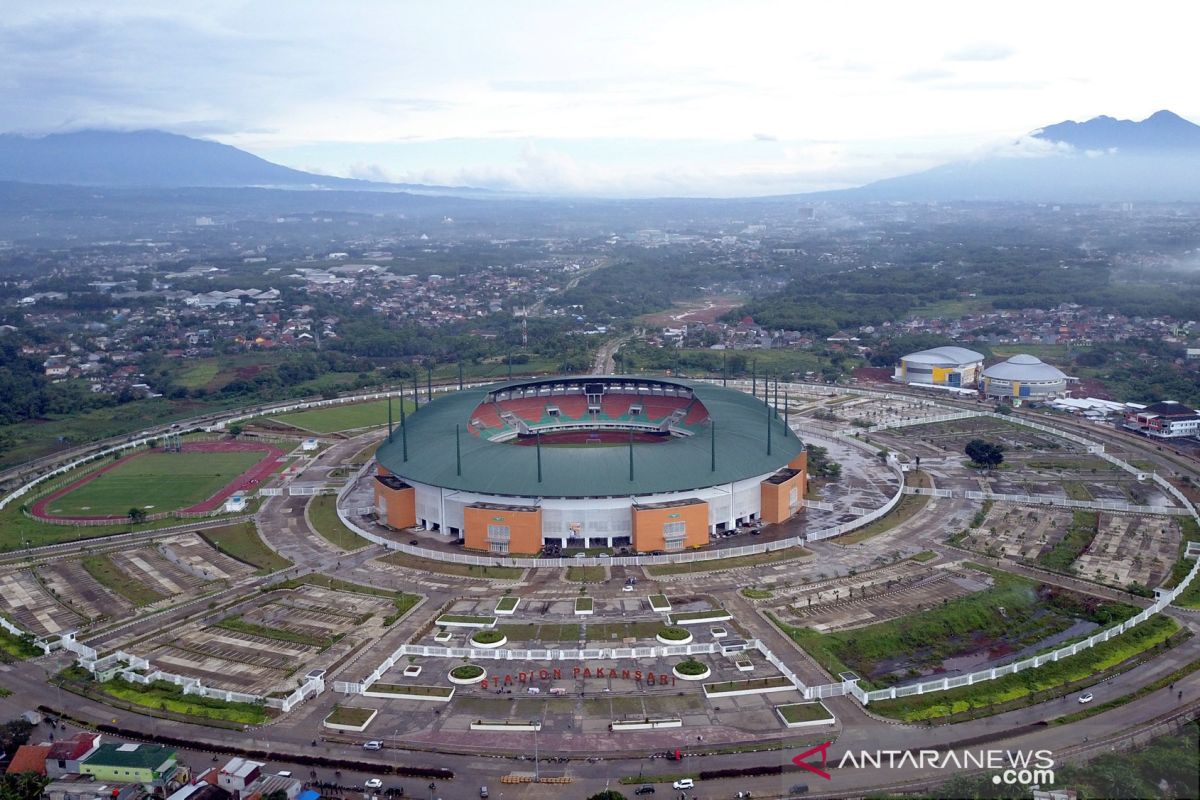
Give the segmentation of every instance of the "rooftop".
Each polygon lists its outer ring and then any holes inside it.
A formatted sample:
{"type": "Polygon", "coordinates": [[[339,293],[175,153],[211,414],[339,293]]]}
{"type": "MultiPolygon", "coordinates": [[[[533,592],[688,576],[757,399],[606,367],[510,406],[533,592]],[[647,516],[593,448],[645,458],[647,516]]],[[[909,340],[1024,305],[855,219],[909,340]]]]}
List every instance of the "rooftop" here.
{"type": "Polygon", "coordinates": [[[83,764],[116,767],[136,768],[156,770],[169,760],[176,758],[176,750],[164,746],[145,744],[122,744],[104,743],[94,752],[83,764]]]}

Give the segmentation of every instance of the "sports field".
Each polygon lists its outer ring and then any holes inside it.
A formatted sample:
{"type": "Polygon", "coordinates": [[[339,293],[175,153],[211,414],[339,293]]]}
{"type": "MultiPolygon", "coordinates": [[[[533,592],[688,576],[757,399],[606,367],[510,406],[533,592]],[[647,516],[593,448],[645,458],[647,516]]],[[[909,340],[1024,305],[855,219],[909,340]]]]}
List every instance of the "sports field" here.
{"type": "Polygon", "coordinates": [[[264,448],[252,450],[183,452],[179,453],[147,452],[127,459],[59,496],[50,498],[44,505],[44,512],[50,516],[81,517],[126,516],[131,508],[142,508],[147,514],[190,508],[207,500],[264,459],[269,452],[264,448]]]}
{"type": "MultiPolygon", "coordinates": [[[[367,402],[312,409],[271,417],[274,421],[322,435],[347,430],[387,425],[388,415],[388,403],[386,399],[367,402]]],[[[400,399],[392,399],[394,423],[399,424],[400,399]]],[[[411,412],[413,408],[411,401],[405,401],[405,413],[411,412]]]]}

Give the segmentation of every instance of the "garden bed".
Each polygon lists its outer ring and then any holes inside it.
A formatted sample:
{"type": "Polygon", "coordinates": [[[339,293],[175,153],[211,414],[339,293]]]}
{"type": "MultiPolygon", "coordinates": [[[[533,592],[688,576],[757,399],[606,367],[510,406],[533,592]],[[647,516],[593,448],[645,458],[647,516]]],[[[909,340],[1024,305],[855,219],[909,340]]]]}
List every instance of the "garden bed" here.
{"type": "Polygon", "coordinates": [[[710,609],[712,610],[677,613],[673,613],[669,615],[671,625],[685,625],[722,622],[732,620],[732,615],[724,609],[710,609]]]}
{"type": "Polygon", "coordinates": [[[784,725],[789,728],[806,727],[833,724],[837,721],[833,715],[820,701],[782,705],[774,708],[784,725]]]}
{"type": "Polygon", "coordinates": [[[795,690],[794,684],[784,676],[773,676],[773,677],[720,682],[703,685],[706,697],[749,695],[795,690]]]}
{"type": "Polygon", "coordinates": [[[665,595],[661,594],[647,596],[652,611],[668,613],[672,610],[671,604],[665,595]]]}
{"type": "Polygon", "coordinates": [[[332,729],[356,732],[363,732],[374,719],[378,713],[378,709],[346,706],[337,705],[333,710],[324,720],[324,726],[332,729]]]}
{"type": "Polygon", "coordinates": [[[389,684],[383,683],[374,683],[363,692],[364,696],[397,699],[407,699],[440,702],[450,702],[456,690],[452,687],[389,684]]]}

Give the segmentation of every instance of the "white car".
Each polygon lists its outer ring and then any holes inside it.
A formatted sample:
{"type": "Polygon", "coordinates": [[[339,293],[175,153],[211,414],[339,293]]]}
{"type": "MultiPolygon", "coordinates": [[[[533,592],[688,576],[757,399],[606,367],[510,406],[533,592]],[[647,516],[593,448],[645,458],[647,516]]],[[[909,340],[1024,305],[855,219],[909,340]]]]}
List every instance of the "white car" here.
{"type": "Polygon", "coordinates": [[[690,789],[694,788],[694,780],[690,778],[684,778],[677,780],[672,784],[674,789],[690,789]]]}
{"type": "Polygon", "coordinates": [[[381,789],[383,785],[382,780],[377,778],[366,779],[364,785],[366,789],[373,790],[381,789]]]}
{"type": "Polygon", "coordinates": [[[383,742],[378,740],[371,740],[363,744],[363,749],[370,751],[377,751],[383,749],[383,742]]]}
{"type": "Polygon", "coordinates": [[[1081,704],[1085,704],[1091,702],[1094,698],[1094,696],[1090,691],[1079,696],[1078,701],[1081,704]]]}
{"type": "Polygon", "coordinates": [[[633,592],[635,587],[630,584],[625,584],[622,589],[623,592],[633,592]]]}

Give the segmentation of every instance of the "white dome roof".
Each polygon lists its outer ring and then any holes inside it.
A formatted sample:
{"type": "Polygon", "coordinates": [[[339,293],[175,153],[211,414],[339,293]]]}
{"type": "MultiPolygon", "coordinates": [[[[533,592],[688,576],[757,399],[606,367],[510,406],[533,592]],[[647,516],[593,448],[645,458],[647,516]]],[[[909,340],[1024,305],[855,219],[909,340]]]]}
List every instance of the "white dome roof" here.
{"type": "Polygon", "coordinates": [[[943,346],[922,351],[904,356],[901,360],[909,363],[945,367],[955,367],[983,361],[984,356],[977,352],[964,348],[955,346],[943,346]]]}
{"type": "Polygon", "coordinates": [[[987,368],[982,373],[985,378],[1009,381],[1065,381],[1067,376],[1056,368],[1043,362],[1034,356],[1026,354],[1018,354],[1005,361],[987,368]]]}

